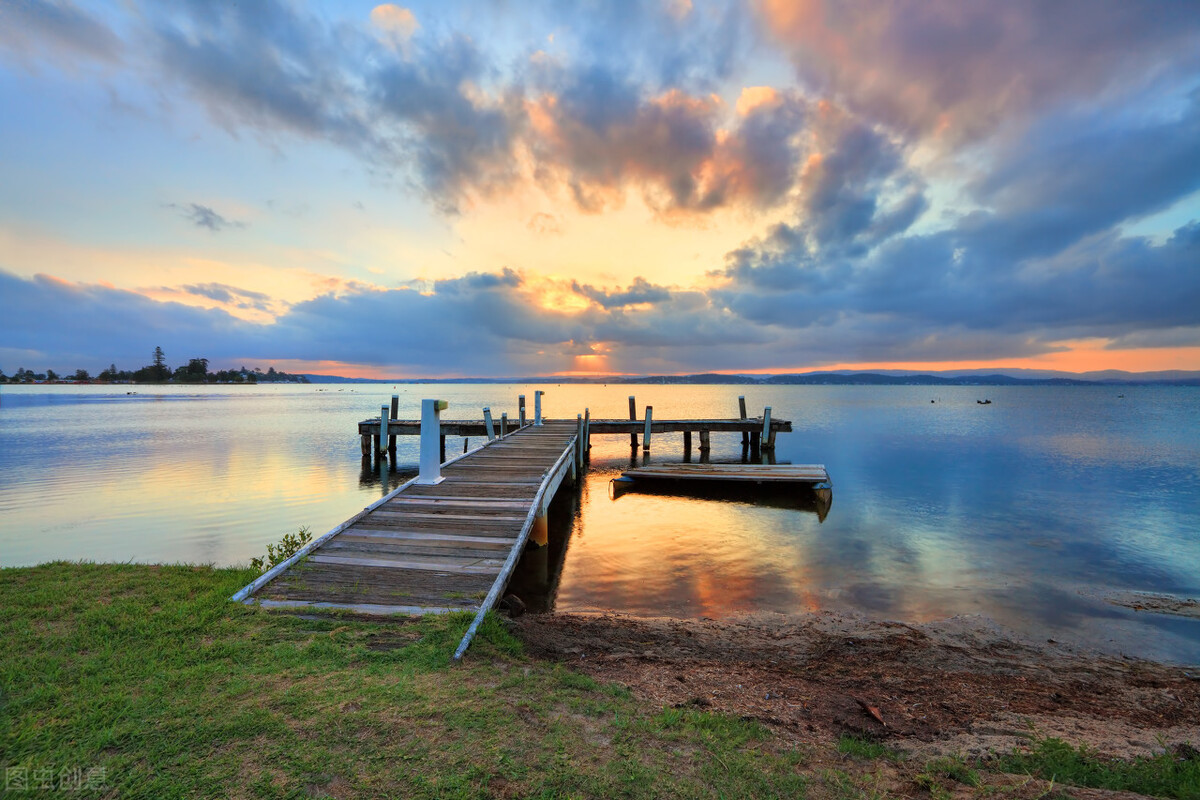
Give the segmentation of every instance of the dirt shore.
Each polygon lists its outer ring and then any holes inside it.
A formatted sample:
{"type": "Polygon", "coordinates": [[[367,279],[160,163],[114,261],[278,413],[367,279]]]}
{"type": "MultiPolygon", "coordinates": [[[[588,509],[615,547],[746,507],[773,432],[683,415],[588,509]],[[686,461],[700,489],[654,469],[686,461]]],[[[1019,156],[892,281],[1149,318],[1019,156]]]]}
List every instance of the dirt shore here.
{"type": "Polygon", "coordinates": [[[625,684],[637,696],[660,706],[694,706],[750,717],[799,742],[851,733],[884,740],[890,747],[922,756],[949,754],[977,755],[1012,750],[1036,736],[1055,736],[1119,758],[1147,754],[1185,742],[1200,743],[1200,669],[1095,654],[1052,641],[1030,642],[981,618],[956,618],[918,626],[821,612],[801,617],[763,614],[715,621],[572,614],[525,615],[512,623],[531,656],[565,662],[598,679],[625,684]]]}

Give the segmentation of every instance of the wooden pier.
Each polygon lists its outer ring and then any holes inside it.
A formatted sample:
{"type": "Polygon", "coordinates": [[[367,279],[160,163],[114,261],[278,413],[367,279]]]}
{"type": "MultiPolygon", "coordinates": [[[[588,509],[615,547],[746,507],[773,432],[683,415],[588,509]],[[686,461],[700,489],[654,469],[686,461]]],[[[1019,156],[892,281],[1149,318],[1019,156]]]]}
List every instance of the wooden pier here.
{"type": "Polygon", "coordinates": [[[423,486],[416,477],[317,540],[233,596],[233,600],[276,608],[334,608],[375,615],[440,613],[461,610],[481,612],[490,609],[498,599],[533,529],[544,522],[546,510],[562,482],[576,477],[584,459],[579,420],[529,425],[441,465],[439,483],[423,486]]]}
{"type": "MultiPolygon", "coordinates": [[[[630,396],[628,419],[590,419],[590,414],[585,417],[586,435],[629,435],[632,449],[638,447],[638,435],[642,435],[642,449],[649,450],[653,434],[684,433],[684,451],[691,451],[693,432],[698,433],[700,453],[711,450],[710,433],[741,433],[741,442],[754,450],[774,451],[776,434],[793,431],[791,421],[771,417],[771,407],[764,408],[763,416],[748,418],[744,396],[739,398],[739,417],[724,419],[653,419],[653,406],[646,406],[643,418],[637,418],[635,397],[630,396]]],[[[390,409],[382,407],[380,416],[357,423],[362,455],[366,458],[374,454],[388,453],[394,461],[397,436],[420,435],[422,421],[397,419],[398,397],[393,395],[390,409]],[[386,434],[380,420],[386,416],[386,434]]],[[[491,416],[490,409],[485,408],[483,420],[448,420],[440,422],[440,458],[444,461],[446,457],[446,436],[483,437],[490,439],[506,433],[510,424],[506,413],[497,420],[491,416]]],[[[519,397],[519,417],[511,422],[514,427],[526,424],[524,395],[519,397]]]]}

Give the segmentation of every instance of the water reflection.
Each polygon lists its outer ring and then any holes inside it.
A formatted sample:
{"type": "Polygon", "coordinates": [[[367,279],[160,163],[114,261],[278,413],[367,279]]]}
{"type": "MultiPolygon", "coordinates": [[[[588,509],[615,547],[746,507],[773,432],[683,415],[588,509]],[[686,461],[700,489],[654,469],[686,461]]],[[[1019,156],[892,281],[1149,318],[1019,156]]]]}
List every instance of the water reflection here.
{"type": "MultiPolygon", "coordinates": [[[[552,512],[544,553],[530,552],[547,607],[713,617],[741,611],[856,610],[914,621],[981,612],[1028,633],[1200,661],[1200,622],[1117,609],[1096,598],[1111,589],[1200,595],[1200,404],[1196,388],[1126,387],[1118,394],[1107,387],[988,387],[989,406],[979,406],[973,387],[608,386],[386,385],[339,387],[137,387],[137,397],[109,387],[5,387],[0,413],[0,565],[30,564],[57,558],[109,561],[242,563],[302,524],[320,534],[413,475],[419,457],[416,437],[400,437],[395,460],[362,462],[357,426],[398,393],[402,417],[417,417],[422,395],[449,399],[451,418],[478,418],[484,405],[517,419],[517,396],[544,387],[546,416],[570,419],[587,407],[592,419],[628,417],[628,394],[654,406],[654,418],[736,418],[742,394],[753,417],[769,404],[775,417],[792,420],[794,433],[779,435],[775,454],[746,452],[738,434],[712,434],[708,453],[692,449],[691,460],[825,463],[837,486],[838,505],[828,516],[767,498],[689,497],[656,492],[608,499],[608,481],[630,466],[685,459],[682,434],[654,435],[651,455],[629,449],[629,437],[593,435],[592,468],[564,511],[552,512]]],[[[446,455],[461,453],[463,443],[452,436],[446,455]]]]}

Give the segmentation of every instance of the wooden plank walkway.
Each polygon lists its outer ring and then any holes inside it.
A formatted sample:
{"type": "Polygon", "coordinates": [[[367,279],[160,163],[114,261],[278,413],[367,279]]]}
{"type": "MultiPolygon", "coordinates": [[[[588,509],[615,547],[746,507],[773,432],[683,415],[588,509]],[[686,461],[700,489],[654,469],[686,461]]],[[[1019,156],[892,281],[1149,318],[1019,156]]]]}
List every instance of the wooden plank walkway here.
{"type": "Polygon", "coordinates": [[[234,600],[271,607],[326,607],[380,615],[486,610],[497,599],[523,549],[535,517],[543,513],[564,478],[576,475],[576,421],[546,421],[542,427],[528,426],[443,464],[441,483],[430,486],[410,481],[308,546],[298,554],[234,595],[234,600]]]}

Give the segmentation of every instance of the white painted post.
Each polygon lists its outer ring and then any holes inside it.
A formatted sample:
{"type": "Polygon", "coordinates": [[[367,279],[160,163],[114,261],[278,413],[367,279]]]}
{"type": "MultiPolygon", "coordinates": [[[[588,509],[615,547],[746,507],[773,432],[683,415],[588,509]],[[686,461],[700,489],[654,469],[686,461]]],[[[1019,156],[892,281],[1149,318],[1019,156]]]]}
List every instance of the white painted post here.
{"type": "Polygon", "coordinates": [[[643,450],[648,452],[650,450],[652,418],[652,406],[646,406],[643,440],[643,450]]]}
{"type": "Polygon", "coordinates": [[[495,438],[495,432],[490,407],[484,407],[483,410],[486,433],[489,441],[493,441],[495,438]]]}
{"type": "Polygon", "coordinates": [[[420,443],[420,472],[416,481],[416,485],[436,485],[444,480],[440,473],[440,412],[448,407],[448,401],[433,399],[422,399],[422,408],[420,443]]]}
{"type": "Polygon", "coordinates": [[[381,406],[380,425],[379,450],[378,455],[382,456],[387,451],[388,423],[389,406],[381,406]]]}
{"type": "Polygon", "coordinates": [[[546,393],[540,389],[535,392],[535,405],[534,426],[542,426],[543,424],[541,406],[541,397],[546,393]]]}
{"type": "Polygon", "coordinates": [[[764,424],[762,436],[760,441],[765,444],[769,438],[771,423],[771,414],[772,408],[768,405],[764,410],[764,424]]]}
{"type": "Polygon", "coordinates": [[[519,427],[523,428],[526,423],[526,400],[525,395],[519,395],[519,427]]]}

